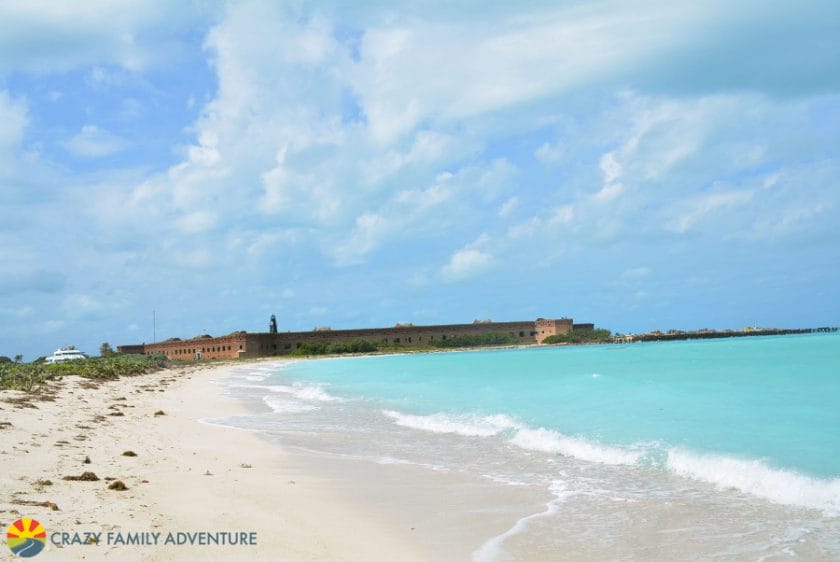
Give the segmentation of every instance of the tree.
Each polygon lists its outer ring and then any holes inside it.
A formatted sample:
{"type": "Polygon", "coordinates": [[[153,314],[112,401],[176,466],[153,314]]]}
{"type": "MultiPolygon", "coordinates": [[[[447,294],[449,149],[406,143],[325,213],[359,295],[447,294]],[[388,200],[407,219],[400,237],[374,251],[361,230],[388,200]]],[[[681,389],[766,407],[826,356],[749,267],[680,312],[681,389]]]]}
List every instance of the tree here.
{"type": "Polygon", "coordinates": [[[103,342],[100,347],[100,357],[109,357],[115,353],[111,345],[107,342],[103,342]]]}
{"type": "Polygon", "coordinates": [[[14,363],[18,363],[22,362],[23,356],[22,354],[16,354],[14,358],[14,363]]]}

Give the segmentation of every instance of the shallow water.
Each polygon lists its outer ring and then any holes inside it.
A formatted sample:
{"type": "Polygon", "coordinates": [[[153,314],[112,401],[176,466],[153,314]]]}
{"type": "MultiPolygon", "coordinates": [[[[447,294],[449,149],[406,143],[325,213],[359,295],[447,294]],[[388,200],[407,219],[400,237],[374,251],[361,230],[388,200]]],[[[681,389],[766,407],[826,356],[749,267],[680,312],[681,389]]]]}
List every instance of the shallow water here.
{"type": "Polygon", "coordinates": [[[254,405],[255,414],[222,420],[226,424],[258,430],[290,447],[395,469],[409,465],[433,472],[466,475],[489,486],[522,490],[523,505],[531,505],[531,512],[512,518],[506,531],[488,536],[471,552],[474,560],[548,558],[617,558],[768,559],[798,555],[806,559],[829,559],[840,556],[840,361],[840,336],[823,334],[605,346],[569,347],[352,358],[242,367],[227,383],[231,392],[254,405]],[[545,499],[540,506],[532,506],[534,494],[545,499]]]}

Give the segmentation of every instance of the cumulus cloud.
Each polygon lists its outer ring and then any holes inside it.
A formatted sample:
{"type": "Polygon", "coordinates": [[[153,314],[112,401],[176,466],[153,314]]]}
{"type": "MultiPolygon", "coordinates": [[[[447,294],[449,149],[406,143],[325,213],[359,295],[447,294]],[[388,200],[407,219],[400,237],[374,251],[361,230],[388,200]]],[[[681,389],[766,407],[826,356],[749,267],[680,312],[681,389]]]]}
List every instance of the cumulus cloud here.
{"type": "MultiPolygon", "coordinates": [[[[826,27],[837,4],[808,4],[801,16],[767,3],[588,2],[557,5],[453,5],[432,14],[424,5],[405,11],[373,5],[344,9],[315,4],[236,2],[214,5],[196,16],[192,8],[153,0],[144,4],[86,3],[81,12],[39,2],[0,5],[0,19],[10,31],[0,36],[0,76],[50,76],[38,95],[27,91],[26,82],[7,79],[0,94],[1,197],[16,204],[0,228],[1,246],[27,253],[1,281],[18,293],[40,290],[60,309],[64,293],[96,295],[91,279],[108,279],[115,268],[132,277],[124,282],[140,288],[159,283],[159,263],[173,264],[173,294],[232,295],[213,286],[264,285],[304,319],[313,307],[276,289],[306,278],[332,314],[348,313],[328,290],[336,280],[359,293],[358,307],[382,311],[406,295],[365,296],[373,278],[407,279],[420,308],[453,311],[424,301],[438,280],[454,282],[488,273],[488,292],[506,276],[544,270],[534,283],[583,264],[597,274],[626,283],[647,281],[638,263],[664,279],[676,265],[652,262],[648,255],[730,251],[718,243],[722,231],[759,254],[794,238],[836,240],[838,115],[838,44],[826,27]],[[62,107],[77,95],[62,73],[79,77],[85,93],[113,96],[113,108],[97,102],[73,127],[88,123],[63,144],[71,159],[50,139],[30,137],[29,125],[48,115],[38,104],[62,107]],[[162,156],[148,157],[147,147],[119,125],[140,112],[153,118],[144,93],[177,102],[178,133],[160,140],[162,156]],[[69,202],[83,209],[84,220],[66,220],[66,239],[81,241],[68,250],[80,267],[52,286],[31,276],[55,248],[47,235],[69,202]],[[205,91],[172,88],[166,56],[181,57],[185,48],[211,68],[213,82],[205,91]],[[132,170],[109,169],[115,160],[132,162],[132,170]]],[[[464,307],[477,306],[474,295],[460,293],[464,307]]],[[[76,308],[95,307],[77,298],[76,308]]]]}
{"type": "Polygon", "coordinates": [[[448,264],[441,269],[441,273],[444,279],[448,281],[459,281],[486,271],[493,264],[493,256],[488,252],[470,248],[465,248],[454,252],[448,264]]]}
{"type": "Polygon", "coordinates": [[[124,140],[108,131],[93,125],[84,125],[78,133],[63,143],[64,148],[76,156],[89,157],[101,157],[110,155],[121,151],[125,148],[126,144],[124,140]]]}

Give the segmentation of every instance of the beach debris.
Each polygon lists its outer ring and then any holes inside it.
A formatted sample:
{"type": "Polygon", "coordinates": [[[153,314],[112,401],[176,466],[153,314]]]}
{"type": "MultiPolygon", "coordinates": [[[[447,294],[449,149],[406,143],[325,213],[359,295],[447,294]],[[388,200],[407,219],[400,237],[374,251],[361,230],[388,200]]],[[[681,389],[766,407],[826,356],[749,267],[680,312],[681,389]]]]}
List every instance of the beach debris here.
{"type": "Polygon", "coordinates": [[[90,471],[84,471],[81,475],[77,476],[64,476],[62,480],[71,481],[100,481],[99,477],[94,473],[90,471]]]}
{"type": "Polygon", "coordinates": [[[294,485],[296,484],[295,480],[290,480],[289,479],[288,484],[293,485],[294,485]]]}
{"type": "Polygon", "coordinates": [[[3,402],[8,403],[12,405],[17,408],[24,408],[39,409],[35,405],[28,401],[30,397],[28,396],[22,396],[24,397],[8,398],[4,399],[3,402]]]}
{"type": "Polygon", "coordinates": [[[120,411],[113,411],[115,412],[111,412],[107,415],[112,416],[122,416],[126,415],[122,412],[120,411]]]}
{"type": "Polygon", "coordinates": [[[145,479],[141,480],[141,483],[149,483],[149,481],[145,479]]]}
{"type": "Polygon", "coordinates": [[[135,457],[138,455],[133,451],[129,450],[122,452],[122,456],[131,457],[135,457]]]}
{"type": "Polygon", "coordinates": [[[252,465],[247,463],[242,463],[241,465],[240,463],[240,468],[248,469],[252,468],[252,465]]]}
{"type": "Polygon", "coordinates": [[[48,479],[40,479],[36,480],[35,485],[40,486],[49,486],[54,484],[48,479]]]}
{"type": "Polygon", "coordinates": [[[12,427],[12,423],[10,422],[4,421],[0,421],[0,429],[6,429],[12,427]]]}
{"type": "Polygon", "coordinates": [[[204,475],[207,476],[211,476],[213,475],[209,470],[209,469],[205,471],[204,475]]]}
{"type": "Polygon", "coordinates": [[[104,481],[110,481],[108,482],[113,481],[117,479],[114,477],[104,477],[104,481]]]}
{"type": "Polygon", "coordinates": [[[164,411],[163,410],[159,410],[154,413],[154,416],[162,416],[166,415],[164,411]]]}
{"type": "Polygon", "coordinates": [[[121,480],[117,480],[113,482],[107,487],[111,490],[122,491],[128,490],[128,488],[121,480]]]}
{"type": "Polygon", "coordinates": [[[91,460],[89,456],[86,456],[84,460],[83,459],[83,464],[90,464],[91,462],[91,460]]]}
{"type": "MultiPolygon", "coordinates": [[[[21,505],[41,507],[46,507],[54,511],[58,511],[59,507],[54,502],[46,501],[23,500],[15,498],[10,503],[17,505],[21,505]]],[[[12,512],[16,512],[13,509],[12,512]]]]}

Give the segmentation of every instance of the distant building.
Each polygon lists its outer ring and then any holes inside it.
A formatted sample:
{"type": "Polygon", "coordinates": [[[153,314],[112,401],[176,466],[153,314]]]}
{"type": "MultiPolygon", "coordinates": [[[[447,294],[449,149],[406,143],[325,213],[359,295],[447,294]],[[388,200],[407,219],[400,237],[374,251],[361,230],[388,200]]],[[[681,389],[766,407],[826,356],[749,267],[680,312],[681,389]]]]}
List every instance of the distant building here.
{"type": "Polygon", "coordinates": [[[164,354],[171,359],[193,360],[210,359],[229,359],[274,356],[290,354],[305,344],[325,344],[363,339],[375,343],[406,346],[422,346],[434,341],[461,336],[488,334],[505,334],[522,344],[540,343],[549,336],[569,334],[573,327],[573,320],[568,318],[556,319],[540,319],[533,321],[499,322],[422,326],[399,324],[392,328],[353,329],[349,330],[318,329],[307,332],[292,332],[278,333],[271,330],[276,328],[276,321],[270,323],[270,332],[264,333],[235,332],[223,337],[204,337],[185,340],[172,340],[160,343],[118,346],[119,353],[164,354]]]}

